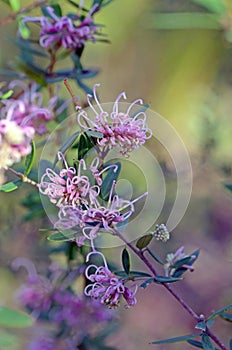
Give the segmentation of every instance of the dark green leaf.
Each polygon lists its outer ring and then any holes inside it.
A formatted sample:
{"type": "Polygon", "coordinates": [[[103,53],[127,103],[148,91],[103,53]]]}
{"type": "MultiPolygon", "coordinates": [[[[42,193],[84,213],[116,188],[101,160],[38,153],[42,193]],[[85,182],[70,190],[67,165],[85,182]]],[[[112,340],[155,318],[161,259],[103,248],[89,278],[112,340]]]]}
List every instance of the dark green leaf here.
{"type": "MultiPolygon", "coordinates": [[[[130,271],[130,278],[137,279],[135,278],[147,277],[151,277],[151,275],[147,273],[136,271],[130,271]]],[[[121,277],[124,278],[128,277],[128,275],[124,272],[126,271],[117,271],[113,273],[117,274],[116,275],[121,277]]]]}
{"type": "Polygon", "coordinates": [[[0,186],[0,191],[7,192],[11,192],[17,189],[18,189],[18,185],[22,183],[21,179],[20,181],[15,182],[11,182],[4,184],[0,186]]]}
{"type": "Polygon", "coordinates": [[[225,188],[229,190],[231,193],[232,191],[232,184],[230,183],[225,183],[223,184],[225,188]]]}
{"type": "Polygon", "coordinates": [[[122,252],[122,264],[125,271],[129,276],[130,270],[130,257],[128,252],[126,248],[124,248],[122,252]]]}
{"type": "Polygon", "coordinates": [[[24,174],[25,176],[29,175],[30,172],[32,168],[34,162],[35,154],[35,145],[33,141],[31,141],[31,152],[30,154],[26,156],[25,163],[25,167],[24,174]]]}
{"type": "Polygon", "coordinates": [[[79,77],[77,73],[76,80],[76,81],[78,85],[81,89],[83,89],[84,92],[88,94],[93,95],[92,89],[84,83],[83,82],[79,77]]]}
{"type": "Polygon", "coordinates": [[[144,289],[149,286],[149,285],[155,281],[154,278],[151,278],[143,282],[140,286],[140,287],[144,289]]]}
{"type": "Polygon", "coordinates": [[[151,17],[147,19],[146,23],[147,23],[149,27],[162,30],[195,29],[205,29],[220,30],[221,28],[218,15],[211,14],[197,13],[189,13],[186,12],[182,13],[165,13],[159,14],[157,13],[151,17]]]}
{"type": "MultiPolygon", "coordinates": [[[[66,0],[75,7],[78,8],[80,8],[80,6],[79,5],[79,4],[72,0],[66,0]]],[[[89,10],[83,7],[82,6],[81,9],[85,12],[89,12],[89,10]]]]}
{"type": "MultiPolygon", "coordinates": [[[[77,140],[80,134],[80,132],[75,132],[74,134],[70,136],[60,148],[59,151],[60,152],[63,154],[65,154],[65,153],[77,140]]],[[[52,168],[54,168],[59,159],[57,154],[54,161],[54,162],[52,166],[52,168]]]]}
{"type": "Polygon", "coordinates": [[[187,335],[178,337],[167,339],[162,340],[158,341],[151,342],[151,344],[161,344],[174,343],[179,342],[186,341],[193,338],[199,337],[199,334],[189,334],[187,335]]]}
{"type": "Polygon", "coordinates": [[[81,134],[80,135],[78,145],[78,160],[83,159],[86,154],[94,147],[94,145],[91,141],[89,137],[84,133],[83,133],[81,134]]]}
{"type": "Polygon", "coordinates": [[[187,266],[190,262],[192,258],[190,257],[192,256],[188,256],[175,262],[172,266],[174,268],[178,268],[185,264],[187,264],[187,266]]]}
{"type": "Polygon", "coordinates": [[[181,278],[173,277],[159,276],[155,276],[154,279],[155,282],[158,283],[171,283],[176,282],[182,280],[181,278]]]}
{"type": "Polygon", "coordinates": [[[46,52],[35,49],[28,41],[21,38],[17,39],[9,38],[8,40],[16,45],[22,50],[30,52],[32,54],[43,57],[49,57],[47,53],[46,52]]]}
{"type": "MultiPolygon", "coordinates": [[[[61,7],[57,4],[50,6],[51,7],[54,9],[55,14],[59,17],[63,16],[62,15],[61,7]]],[[[42,6],[41,9],[44,16],[47,17],[52,18],[50,14],[47,10],[47,6],[42,6]]]]}
{"type": "Polygon", "coordinates": [[[221,316],[220,317],[229,322],[232,322],[232,314],[230,313],[223,313],[219,315],[221,316]]]}
{"type": "Polygon", "coordinates": [[[144,237],[139,238],[137,242],[136,243],[136,247],[141,250],[145,248],[149,245],[152,240],[154,236],[151,234],[147,234],[143,236],[144,237]]]}
{"type": "MultiPolygon", "coordinates": [[[[107,173],[103,180],[101,188],[101,194],[104,200],[107,200],[110,194],[111,189],[114,181],[117,181],[118,178],[121,170],[121,163],[119,162],[113,163],[118,167],[113,167],[107,170],[106,173],[107,173]]],[[[105,164],[106,167],[110,165],[109,164],[105,164]]]]}
{"type": "Polygon", "coordinates": [[[206,333],[203,333],[202,336],[202,341],[203,349],[206,350],[215,350],[215,348],[212,343],[209,337],[206,333]]]}
{"type": "Polygon", "coordinates": [[[191,345],[195,346],[195,347],[203,349],[202,343],[198,341],[194,340],[187,340],[187,342],[191,345]]]}
{"type": "Polygon", "coordinates": [[[21,61],[17,63],[16,68],[20,70],[20,71],[24,73],[31,79],[41,86],[45,87],[47,84],[45,79],[41,73],[42,73],[41,70],[37,69],[39,70],[35,69],[38,68],[31,65],[30,66],[28,61],[25,63],[21,61]]]}
{"type": "Polygon", "coordinates": [[[210,320],[218,316],[219,316],[226,311],[231,308],[232,308],[232,304],[229,304],[224,307],[216,311],[212,314],[209,316],[207,320],[210,320]]]}
{"type": "Polygon", "coordinates": [[[197,329],[201,329],[199,330],[205,331],[207,327],[206,323],[203,321],[200,322],[199,321],[195,327],[197,329]]]}
{"type": "Polygon", "coordinates": [[[23,312],[16,310],[11,309],[6,307],[0,307],[0,326],[3,327],[8,327],[21,328],[28,327],[32,325],[34,321],[30,316],[23,312]]]}

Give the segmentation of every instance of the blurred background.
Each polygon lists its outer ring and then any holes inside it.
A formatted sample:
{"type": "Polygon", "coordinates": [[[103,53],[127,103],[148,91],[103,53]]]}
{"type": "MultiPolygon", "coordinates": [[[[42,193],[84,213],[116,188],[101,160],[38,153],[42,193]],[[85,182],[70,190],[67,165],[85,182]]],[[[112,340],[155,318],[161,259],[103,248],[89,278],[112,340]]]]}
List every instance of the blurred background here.
{"type": "MultiPolygon", "coordinates": [[[[190,203],[182,220],[172,233],[170,242],[164,244],[156,242],[152,245],[158,255],[163,257],[184,244],[186,253],[191,253],[200,247],[201,253],[195,267],[195,272],[186,274],[184,281],[173,286],[198,313],[206,315],[232,301],[232,214],[232,195],[222,184],[232,182],[231,144],[232,132],[231,112],[232,102],[232,4],[230,0],[145,0],[115,0],[97,16],[97,20],[106,26],[103,30],[108,36],[110,44],[88,44],[83,60],[87,66],[100,67],[100,74],[91,83],[101,82],[100,95],[102,102],[112,102],[121,91],[126,91],[129,102],[141,97],[151,108],[169,121],[177,131],[183,140],[191,158],[193,173],[193,189],[190,203]]],[[[111,336],[109,343],[121,350],[148,349],[191,349],[190,345],[183,343],[168,345],[149,345],[151,341],[193,333],[194,322],[188,315],[162,287],[154,284],[145,290],[138,293],[138,303],[134,308],[120,311],[123,324],[119,332],[111,336]]],[[[38,231],[41,226],[41,219],[33,222],[22,222],[21,216],[27,213],[26,208],[19,204],[27,195],[27,185],[17,193],[17,202],[14,193],[7,195],[0,192],[0,251],[0,304],[18,307],[14,300],[14,292],[24,278],[12,274],[9,267],[14,258],[20,256],[29,256],[39,267],[46,263],[45,240],[38,231]]],[[[16,27],[11,23],[1,28],[1,49],[0,58],[1,68],[8,65],[17,57],[17,50],[6,38],[15,36],[16,27]]],[[[173,169],[169,159],[158,144],[154,151],[166,176],[167,183],[171,182],[173,169]]],[[[226,344],[231,336],[231,325],[223,320],[218,319],[213,328],[226,344]]],[[[175,198],[175,185],[169,185],[167,203],[175,198]]],[[[1,2],[1,17],[7,16],[9,10],[1,2]]],[[[113,254],[116,262],[121,249],[116,249],[108,254],[113,254]]],[[[168,205],[162,214],[162,218],[167,217],[168,205]]],[[[137,260],[133,259],[135,266],[139,266],[137,260]]]]}

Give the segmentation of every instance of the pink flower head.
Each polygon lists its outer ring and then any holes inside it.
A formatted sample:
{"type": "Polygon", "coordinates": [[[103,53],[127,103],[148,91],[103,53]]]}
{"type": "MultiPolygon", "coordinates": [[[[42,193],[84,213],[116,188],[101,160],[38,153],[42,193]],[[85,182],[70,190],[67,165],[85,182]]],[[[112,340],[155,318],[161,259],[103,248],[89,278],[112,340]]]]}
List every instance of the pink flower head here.
{"type": "Polygon", "coordinates": [[[52,168],[47,168],[45,173],[41,179],[39,188],[41,193],[48,196],[51,202],[55,203],[58,207],[67,206],[77,206],[82,204],[95,203],[100,190],[98,186],[90,184],[90,180],[88,176],[83,174],[87,169],[85,161],[82,158],[80,161],[77,169],[74,167],[69,167],[62,153],[60,151],[57,156],[64,161],[65,167],[57,174],[52,168]]]}
{"type": "Polygon", "coordinates": [[[87,267],[85,275],[92,283],[87,285],[85,289],[85,294],[95,299],[99,299],[101,303],[111,308],[117,308],[119,305],[122,296],[127,301],[126,307],[134,306],[137,302],[135,296],[138,288],[136,284],[134,289],[125,286],[127,281],[120,279],[114,274],[110,271],[108,267],[104,256],[99,252],[94,251],[88,255],[86,261],[88,262],[90,254],[96,253],[100,254],[103,258],[104,266],[97,267],[97,266],[92,264],[87,267]],[[90,273],[90,270],[95,270],[95,272],[90,273]]]}
{"type": "MultiPolygon", "coordinates": [[[[18,86],[22,90],[18,93],[18,97],[8,99],[1,102],[5,105],[1,108],[1,113],[12,120],[13,120],[18,124],[25,126],[29,126],[33,127],[38,134],[42,134],[47,132],[46,123],[55,118],[54,111],[58,101],[57,95],[49,100],[48,107],[42,107],[43,99],[43,95],[37,91],[37,85],[33,82],[30,87],[23,82],[15,80],[17,81],[12,81],[9,85],[9,89],[13,89],[18,86]]],[[[63,106],[56,112],[59,113],[62,111],[63,106]]]]}
{"type": "Polygon", "coordinates": [[[124,92],[119,95],[114,103],[112,112],[110,114],[106,111],[104,111],[97,97],[96,88],[100,84],[95,84],[93,90],[93,96],[87,95],[88,103],[95,115],[93,120],[89,119],[87,113],[83,110],[80,111],[77,118],[78,122],[82,129],[86,129],[93,130],[102,134],[102,138],[98,138],[98,143],[104,151],[111,149],[118,146],[120,148],[122,155],[126,155],[133,150],[138,148],[145,143],[147,139],[151,137],[151,131],[146,123],[146,114],[142,111],[137,112],[135,115],[130,116],[132,108],[138,103],[142,105],[143,101],[139,99],[131,103],[126,112],[119,112],[119,102],[122,97],[126,100],[126,96],[124,92]],[[93,105],[90,99],[93,98],[99,111],[93,105]],[[86,123],[82,123],[84,119],[86,123]]]}
{"type": "Polygon", "coordinates": [[[24,22],[35,22],[39,24],[41,28],[40,35],[40,42],[39,40],[41,46],[47,48],[55,44],[58,47],[62,46],[66,49],[75,50],[84,46],[88,40],[96,41],[95,35],[96,31],[96,26],[91,15],[90,11],[89,16],[83,19],[78,15],[71,17],[67,16],[59,17],[55,14],[53,7],[46,7],[46,11],[49,13],[50,17],[24,17],[24,22]]]}

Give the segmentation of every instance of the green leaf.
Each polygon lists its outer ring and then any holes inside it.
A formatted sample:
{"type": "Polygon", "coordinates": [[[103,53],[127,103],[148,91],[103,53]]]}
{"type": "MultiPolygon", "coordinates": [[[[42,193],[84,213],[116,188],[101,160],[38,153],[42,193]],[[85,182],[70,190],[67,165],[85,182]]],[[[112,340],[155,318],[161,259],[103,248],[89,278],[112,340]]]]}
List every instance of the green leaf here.
{"type": "Polygon", "coordinates": [[[216,311],[208,317],[207,321],[208,319],[208,321],[218,316],[219,316],[226,311],[231,308],[232,308],[232,304],[229,304],[224,307],[216,311]]]}
{"type": "Polygon", "coordinates": [[[0,331],[0,349],[7,347],[11,347],[18,344],[18,339],[15,335],[11,334],[8,332],[1,330],[0,331]]]}
{"type": "Polygon", "coordinates": [[[199,334],[188,334],[188,335],[172,338],[162,340],[158,341],[151,342],[151,344],[161,344],[174,343],[179,342],[186,341],[193,338],[199,337],[199,334]]]}
{"type": "Polygon", "coordinates": [[[91,137],[98,138],[102,138],[103,136],[103,134],[102,133],[91,130],[89,130],[85,131],[86,134],[91,137]]]}
{"type": "Polygon", "coordinates": [[[225,183],[223,184],[225,188],[231,192],[232,192],[232,184],[230,183],[225,183]]]}
{"type": "Polygon", "coordinates": [[[33,141],[31,141],[31,152],[30,154],[26,156],[25,163],[25,167],[24,174],[25,176],[29,175],[30,172],[32,168],[34,162],[35,154],[35,145],[33,141]]]}
{"type": "Polygon", "coordinates": [[[20,184],[23,182],[20,180],[16,182],[9,182],[0,186],[0,191],[6,192],[8,192],[6,193],[11,192],[15,190],[18,189],[18,184],[20,184]]]}
{"type": "Polygon", "coordinates": [[[72,240],[74,240],[76,235],[75,233],[69,235],[65,235],[60,232],[55,232],[57,233],[54,233],[47,237],[48,240],[51,241],[60,242],[64,242],[72,240]]]}
{"type": "MultiPolygon", "coordinates": [[[[80,8],[80,6],[79,5],[79,4],[71,0],[66,0],[75,7],[78,8],[80,8]]],[[[85,12],[89,12],[89,10],[83,7],[82,6],[81,9],[85,12]]]]}
{"type": "Polygon", "coordinates": [[[220,30],[221,26],[219,22],[219,16],[214,14],[194,13],[189,13],[183,12],[185,13],[165,13],[159,14],[157,13],[151,17],[147,19],[146,24],[147,22],[149,27],[161,30],[168,30],[191,29],[203,29],[220,30]]]}
{"type": "Polygon", "coordinates": [[[138,239],[138,241],[136,243],[136,247],[141,250],[145,248],[149,245],[152,240],[154,236],[151,234],[147,234],[138,239]]]}
{"type": "Polygon", "coordinates": [[[207,327],[206,322],[202,321],[200,323],[199,321],[195,327],[197,329],[201,329],[199,330],[205,331],[207,327]]]}
{"type": "Polygon", "coordinates": [[[126,248],[124,248],[122,252],[122,264],[124,269],[127,275],[128,274],[129,276],[130,270],[130,257],[128,252],[126,248]]]}
{"type": "Polygon", "coordinates": [[[78,147],[78,160],[82,159],[89,151],[90,150],[94,147],[94,145],[91,141],[89,137],[84,133],[82,133],[79,138],[78,147]]]}
{"type": "MultiPolygon", "coordinates": [[[[60,6],[56,3],[57,4],[51,5],[49,6],[53,8],[55,13],[58,17],[62,17],[62,11],[60,6]]],[[[41,9],[42,12],[45,17],[52,18],[50,14],[47,10],[47,6],[42,6],[41,9]]]]}
{"type": "Polygon", "coordinates": [[[12,10],[16,12],[20,10],[21,4],[20,5],[20,0],[9,0],[10,5],[12,9],[12,10]]]}
{"type": "Polygon", "coordinates": [[[28,327],[32,325],[34,321],[30,316],[23,312],[16,310],[11,309],[6,307],[0,307],[0,326],[3,327],[8,327],[21,328],[28,327]]]}
{"type": "MultiPolygon", "coordinates": [[[[133,279],[144,277],[151,277],[151,275],[147,273],[136,271],[130,271],[130,278],[133,279]]],[[[119,276],[123,278],[127,278],[129,276],[124,272],[126,271],[115,271],[117,272],[113,272],[118,276],[119,276]]]]}
{"type": "MultiPolygon", "coordinates": [[[[80,134],[80,132],[76,132],[70,136],[60,148],[59,151],[60,152],[64,154],[65,154],[65,153],[77,140],[80,134]]],[[[54,168],[59,159],[57,154],[54,161],[54,162],[52,166],[52,168],[54,168]]]]}
{"type": "Polygon", "coordinates": [[[149,285],[155,281],[154,278],[151,278],[143,282],[140,286],[140,287],[144,289],[149,286],[149,285]]]}
{"type": "Polygon", "coordinates": [[[194,340],[190,340],[192,339],[186,341],[191,345],[195,346],[195,347],[203,349],[202,343],[198,341],[194,340]]]}
{"type": "MultiPolygon", "coordinates": [[[[117,181],[118,178],[121,170],[121,163],[119,162],[117,162],[113,164],[117,166],[117,170],[116,167],[109,168],[106,172],[106,175],[103,180],[101,188],[101,194],[104,200],[107,200],[110,194],[111,189],[112,187],[113,181],[117,181]]],[[[109,166],[109,164],[105,164],[105,167],[109,166]]]]}
{"type": "Polygon", "coordinates": [[[27,40],[21,38],[17,39],[9,38],[8,40],[16,45],[23,51],[27,51],[31,53],[32,54],[43,57],[49,57],[47,53],[43,51],[35,49],[27,40]]]}
{"type": "Polygon", "coordinates": [[[232,314],[230,313],[223,313],[219,315],[221,316],[220,317],[229,322],[232,322],[232,314]]]}
{"type": "Polygon", "coordinates": [[[18,25],[19,31],[21,35],[22,38],[25,39],[29,39],[30,35],[30,31],[28,27],[24,21],[21,19],[23,18],[19,18],[18,21],[18,25]]]}
{"type": "Polygon", "coordinates": [[[155,282],[158,283],[171,283],[176,282],[182,280],[182,278],[174,277],[159,276],[155,276],[154,279],[155,282]]]}
{"type": "Polygon", "coordinates": [[[195,3],[200,5],[204,7],[211,12],[219,14],[221,14],[225,13],[226,9],[224,4],[222,0],[194,0],[195,3]]]}
{"type": "Polygon", "coordinates": [[[212,343],[209,337],[206,333],[203,333],[202,336],[202,341],[203,349],[206,350],[215,350],[215,348],[212,343]]]}
{"type": "Polygon", "coordinates": [[[36,70],[35,67],[31,66],[29,66],[28,62],[25,63],[21,61],[17,63],[16,68],[23,72],[24,73],[31,79],[37,83],[39,85],[43,87],[47,86],[46,80],[45,79],[42,75],[42,73],[40,70],[36,70]]]}

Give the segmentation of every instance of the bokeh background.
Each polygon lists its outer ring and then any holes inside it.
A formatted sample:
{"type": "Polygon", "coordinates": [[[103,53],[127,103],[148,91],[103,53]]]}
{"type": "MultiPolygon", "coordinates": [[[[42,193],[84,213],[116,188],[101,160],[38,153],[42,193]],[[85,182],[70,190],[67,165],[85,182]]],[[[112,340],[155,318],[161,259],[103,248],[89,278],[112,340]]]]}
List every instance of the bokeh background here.
{"type": "MultiPolygon", "coordinates": [[[[229,0],[212,1],[214,8],[206,6],[211,1],[169,0],[115,0],[97,16],[97,20],[105,25],[104,31],[109,36],[110,44],[88,44],[84,59],[86,65],[100,67],[100,74],[91,83],[101,82],[100,98],[104,102],[113,101],[120,91],[126,91],[129,101],[140,97],[173,125],[183,140],[191,158],[193,173],[193,187],[191,200],[183,219],[171,234],[171,239],[167,244],[153,243],[153,249],[162,257],[184,244],[187,254],[200,247],[201,253],[194,272],[185,274],[184,281],[173,286],[197,312],[207,315],[231,301],[232,293],[232,222],[231,218],[232,196],[223,184],[232,182],[231,144],[232,132],[231,112],[232,102],[231,96],[232,72],[232,5],[229,0]]],[[[122,328],[109,339],[109,343],[121,350],[148,349],[189,349],[193,347],[185,343],[175,345],[150,345],[149,342],[194,332],[194,322],[189,316],[161,286],[155,284],[138,293],[138,303],[133,309],[121,310],[122,328]]],[[[26,184],[22,190],[7,195],[0,192],[0,264],[0,304],[19,307],[14,298],[15,291],[25,276],[13,274],[9,267],[14,257],[23,256],[30,257],[40,269],[48,260],[45,248],[46,240],[38,230],[41,226],[42,219],[32,222],[22,222],[22,215],[26,215],[27,209],[19,203],[27,197],[28,189],[26,184]]],[[[159,161],[166,177],[168,191],[167,204],[161,217],[165,220],[168,214],[169,204],[175,196],[175,187],[172,183],[172,174],[174,170],[168,156],[158,144],[151,146],[159,161]]],[[[2,68],[8,66],[16,59],[17,49],[6,38],[15,36],[16,26],[10,23],[1,28],[1,45],[0,62],[2,68]]],[[[231,334],[231,327],[229,323],[219,319],[213,328],[227,345],[231,334]]],[[[121,250],[117,248],[107,254],[113,255],[116,262],[121,250]]],[[[1,17],[7,16],[8,7],[1,3],[1,17]]],[[[15,349],[24,349],[26,338],[22,336],[22,344],[15,349]]],[[[133,257],[134,265],[139,267],[138,261],[133,257]]],[[[63,90],[64,97],[68,94],[63,90]]]]}

